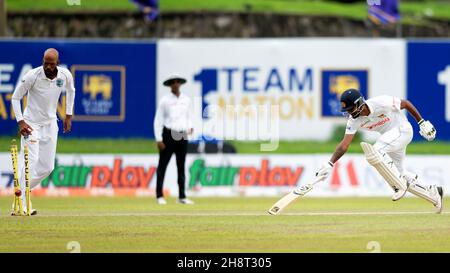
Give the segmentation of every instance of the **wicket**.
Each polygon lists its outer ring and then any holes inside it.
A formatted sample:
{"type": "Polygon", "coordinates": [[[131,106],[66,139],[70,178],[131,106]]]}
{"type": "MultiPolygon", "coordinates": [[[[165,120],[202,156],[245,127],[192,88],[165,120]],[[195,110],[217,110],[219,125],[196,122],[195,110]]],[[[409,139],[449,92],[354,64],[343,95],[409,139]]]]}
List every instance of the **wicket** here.
{"type": "Polygon", "coordinates": [[[24,153],[25,175],[25,183],[26,181],[25,191],[27,207],[26,213],[24,212],[23,207],[23,203],[21,199],[21,187],[19,181],[18,158],[18,151],[17,144],[15,138],[11,142],[11,146],[10,150],[11,152],[13,172],[14,190],[14,201],[13,210],[11,215],[16,216],[21,216],[26,215],[30,217],[31,213],[30,209],[31,205],[29,181],[29,172],[28,149],[28,147],[25,143],[24,148],[24,153]]]}

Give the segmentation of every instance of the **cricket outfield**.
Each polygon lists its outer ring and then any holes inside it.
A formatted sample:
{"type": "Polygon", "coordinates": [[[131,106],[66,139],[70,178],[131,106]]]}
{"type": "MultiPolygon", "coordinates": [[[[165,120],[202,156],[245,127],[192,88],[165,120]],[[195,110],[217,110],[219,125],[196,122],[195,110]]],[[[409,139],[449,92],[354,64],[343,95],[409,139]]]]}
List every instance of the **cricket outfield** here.
{"type": "MultiPolygon", "coordinates": [[[[0,252],[58,252],[67,253],[73,250],[74,243],[81,252],[128,252],[179,253],[194,252],[215,253],[222,252],[226,253],[329,252],[352,252],[365,253],[374,251],[387,252],[448,252],[450,248],[450,214],[445,208],[442,214],[435,214],[434,209],[430,204],[416,197],[405,198],[397,202],[392,202],[388,197],[380,198],[301,198],[294,203],[277,216],[271,216],[266,211],[278,198],[252,198],[248,197],[222,198],[194,198],[195,205],[177,205],[174,198],[169,198],[166,206],[157,205],[154,198],[96,197],[81,198],[75,197],[34,197],[32,206],[40,211],[37,216],[25,217],[9,217],[12,197],[0,197],[0,252]]],[[[444,205],[450,200],[447,196],[444,205]]]]}

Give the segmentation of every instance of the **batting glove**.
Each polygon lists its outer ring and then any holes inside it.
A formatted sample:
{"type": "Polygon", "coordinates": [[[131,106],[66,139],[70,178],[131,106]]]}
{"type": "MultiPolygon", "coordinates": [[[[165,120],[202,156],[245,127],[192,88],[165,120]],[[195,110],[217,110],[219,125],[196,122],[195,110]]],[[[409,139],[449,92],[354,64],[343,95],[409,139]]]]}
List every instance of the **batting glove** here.
{"type": "Polygon", "coordinates": [[[318,171],[316,171],[315,176],[323,180],[325,180],[331,173],[332,169],[334,165],[331,161],[328,162],[320,167],[318,171]]]}
{"type": "Polygon", "coordinates": [[[421,136],[425,138],[427,141],[431,141],[435,139],[436,134],[436,130],[432,124],[428,121],[426,121],[423,119],[418,122],[420,129],[420,131],[419,132],[421,136]]]}

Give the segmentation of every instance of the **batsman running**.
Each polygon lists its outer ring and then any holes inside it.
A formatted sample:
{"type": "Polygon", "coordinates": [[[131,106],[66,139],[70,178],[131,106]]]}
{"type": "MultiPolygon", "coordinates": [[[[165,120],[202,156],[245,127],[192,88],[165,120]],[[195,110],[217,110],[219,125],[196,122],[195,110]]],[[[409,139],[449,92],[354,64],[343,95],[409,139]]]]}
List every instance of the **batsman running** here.
{"type": "MultiPolygon", "coordinates": [[[[68,69],[59,66],[59,53],[55,48],[50,48],[45,51],[43,59],[43,65],[33,69],[26,73],[17,86],[12,97],[12,105],[16,118],[21,136],[21,154],[20,159],[23,159],[24,145],[27,145],[29,157],[30,190],[36,187],[45,178],[51,173],[54,168],[58,133],[58,129],[56,112],[59,98],[62,92],[66,90],[66,115],[64,121],[64,133],[70,132],[75,93],[73,77],[68,69]],[[22,116],[21,101],[27,94],[27,105],[22,116]]],[[[19,160],[19,180],[22,192],[21,196],[25,199],[25,170],[23,160],[19,160]]],[[[37,211],[33,209],[30,202],[30,207],[31,215],[35,215],[37,211]]],[[[23,210],[27,209],[25,200],[22,199],[23,203],[23,210]]]]}
{"type": "Polygon", "coordinates": [[[407,145],[411,142],[413,135],[413,127],[401,110],[406,109],[416,120],[420,129],[419,134],[428,141],[435,140],[436,130],[430,122],[423,119],[416,107],[408,100],[386,95],[379,96],[365,100],[358,90],[350,89],[341,94],[341,111],[348,115],[348,120],[344,137],[336,149],[330,160],[321,167],[316,173],[316,178],[323,180],[329,176],[334,165],[346,152],[358,130],[376,131],[382,134],[373,145],[361,141],[361,145],[368,163],[378,171],[394,191],[392,200],[396,201],[402,198],[407,191],[429,202],[435,206],[437,214],[442,211],[443,201],[443,188],[435,185],[427,186],[420,184],[417,175],[404,170],[404,161],[407,145]]]}

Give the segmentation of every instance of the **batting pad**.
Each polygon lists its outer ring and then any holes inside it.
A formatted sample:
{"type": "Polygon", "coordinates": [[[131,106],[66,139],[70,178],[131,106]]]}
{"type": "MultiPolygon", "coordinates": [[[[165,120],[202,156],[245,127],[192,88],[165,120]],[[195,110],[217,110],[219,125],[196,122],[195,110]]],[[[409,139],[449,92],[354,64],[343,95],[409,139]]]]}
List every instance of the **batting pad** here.
{"type": "Polygon", "coordinates": [[[422,186],[416,183],[411,183],[410,188],[409,186],[408,191],[412,193],[417,196],[418,196],[428,201],[434,205],[436,205],[438,201],[437,202],[437,198],[441,198],[436,194],[438,193],[432,193],[430,188],[422,186]]]}
{"type": "Polygon", "coordinates": [[[364,152],[367,161],[371,165],[377,170],[386,181],[393,189],[404,190],[407,188],[406,184],[397,168],[392,160],[387,153],[380,154],[370,143],[361,142],[360,144],[364,152]]]}

